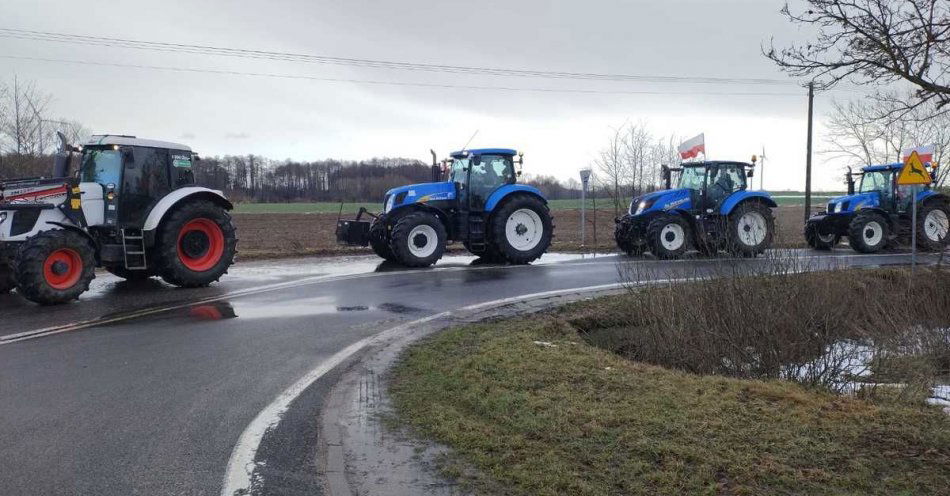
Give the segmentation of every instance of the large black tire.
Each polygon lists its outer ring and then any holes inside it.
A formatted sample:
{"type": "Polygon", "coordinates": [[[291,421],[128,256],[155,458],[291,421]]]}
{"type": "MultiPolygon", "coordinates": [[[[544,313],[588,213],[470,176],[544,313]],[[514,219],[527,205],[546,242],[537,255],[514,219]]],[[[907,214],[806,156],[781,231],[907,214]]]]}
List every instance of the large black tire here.
{"type": "Polygon", "coordinates": [[[425,212],[414,212],[400,218],[393,227],[390,238],[390,248],[394,256],[395,261],[407,267],[426,267],[435,263],[444,255],[447,239],[446,231],[441,221],[435,215],[425,212]]]}
{"type": "Polygon", "coordinates": [[[497,254],[510,264],[527,264],[541,257],[550,246],[554,228],[552,216],[546,203],[533,195],[518,194],[509,198],[493,212],[490,223],[490,244],[497,254]]]}
{"type": "Polygon", "coordinates": [[[620,218],[616,223],[614,235],[618,248],[629,256],[638,256],[643,254],[647,249],[647,244],[643,234],[636,232],[636,227],[637,223],[628,215],[620,218]]]}
{"type": "Polygon", "coordinates": [[[917,245],[925,250],[938,251],[945,249],[950,241],[950,206],[945,203],[932,202],[926,204],[921,207],[917,214],[917,245]]]}
{"type": "Polygon", "coordinates": [[[164,281],[180,287],[204,287],[216,281],[225,274],[233,263],[237,244],[236,231],[230,215],[221,207],[209,201],[195,200],[176,206],[172,212],[168,213],[159,228],[154,249],[156,263],[154,268],[164,281]]]}
{"type": "Polygon", "coordinates": [[[804,234],[808,245],[815,250],[825,251],[829,251],[839,244],[841,239],[840,235],[833,233],[822,233],[821,223],[817,221],[810,221],[806,223],[804,234]]]}
{"type": "Polygon", "coordinates": [[[850,222],[848,232],[848,237],[849,245],[856,251],[863,253],[875,253],[885,248],[888,242],[890,230],[887,220],[879,213],[872,211],[859,211],[850,222]]]}
{"type": "Polygon", "coordinates": [[[376,220],[372,225],[369,232],[369,243],[374,252],[380,257],[388,261],[394,261],[395,257],[390,246],[390,242],[388,236],[386,222],[376,220]]]}
{"type": "Polygon", "coordinates": [[[14,275],[19,293],[29,300],[44,305],[60,304],[76,299],[89,288],[89,284],[95,277],[95,249],[87,238],[80,233],[67,229],[58,229],[43,232],[25,241],[18,250],[14,264],[14,275]]]}
{"type": "Polygon", "coordinates": [[[648,223],[646,237],[650,252],[659,259],[673,259],[681,257],[689,248],[690,228],[686,220],[678,215],[665,213],[658,215],[648,223]]]}
{"type": "Polygon", "coordinates": [[[753,201],[740,204],[727,218],[727,230],[725,238],[727,242],[727,249],[732,255],[740,257],[754,257],[762,253],[771,246],[774,238],[775,226],[774,217],[770,208],[762,203],[753,201]]]}
{"type": "Polygon", "coordinates": [[[0,294],[5,294],[15,288],[16,284],[12,268],[8,264],[0,262],[0,294]]]}
{"type": "Polygon", "coordinates": [[[131,270],[118,266],[106,266],[105,268],[109,273],[129,281],[140,281],[148,279],[154,275],[151,270],[131,270]]]}

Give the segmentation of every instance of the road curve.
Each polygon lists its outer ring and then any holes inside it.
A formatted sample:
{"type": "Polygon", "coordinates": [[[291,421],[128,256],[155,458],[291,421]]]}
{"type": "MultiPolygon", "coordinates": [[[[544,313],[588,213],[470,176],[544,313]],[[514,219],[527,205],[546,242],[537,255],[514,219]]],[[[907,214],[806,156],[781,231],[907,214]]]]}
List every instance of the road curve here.
{"type": "MultiPolygon", "coordinates": [[[[37,307],[12,294],[0,298],[0,494],[93,494],[100,495],[157,494],[217,495],[222,490],[225,473],[236,443],[255,418],[281,393],[346,348],[390,328],[458,308],[519,295],[617,283],[623,267],[634,268],[642,278],[666,278],[711,271],[722,265],[749,270],[775,263],[767,259],[735,260],[630,261],[620,256],[583,257],[551,254],[535,265],[512,267],[479,265],[469,257],[448,257],[432,270],[404,270],[380,264],[372,257],[305,259],[240,264],[217,286],[200,289],[174,289],[155,280],[136,285],[101,275],[82,301],[58,307],[37,307]]],[[[325,380],[312,383],[283,416],[299,427],[287,432],[277,428],[260,455],[287,465],[269,468],[280,486],[256,486],[255,493],[319,494],[319,482],[312,462],[317,412],[334,375],[330,370],[325,380]]],[[[827,254],[797,251],[805,269],[908,263],[909,254],[858,256],[844,251],[827,254]]]]}

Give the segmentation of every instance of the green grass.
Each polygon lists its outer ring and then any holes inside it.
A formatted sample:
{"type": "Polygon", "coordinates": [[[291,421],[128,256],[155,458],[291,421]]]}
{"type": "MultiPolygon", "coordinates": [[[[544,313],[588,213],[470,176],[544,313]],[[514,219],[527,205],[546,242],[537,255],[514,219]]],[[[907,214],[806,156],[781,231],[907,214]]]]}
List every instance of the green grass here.
{"type": "Polygon", "coordinates": [[[807,389],[793,383],[695,375],[630,361],[584,343],[563,316],[555,314],[451,329],[409,350],[394,370],[391,389],[398,418],[418,434],[448,445],[453,451],[442,467],[448,475],[458,477],[479,493],[537,495],[692,494],[945,494],[950,484],[950,419],[936,409],[898,404],[876,404],[807,389]],[[554,346],[538,345],[535,341],[551,342],[554,346]]]}

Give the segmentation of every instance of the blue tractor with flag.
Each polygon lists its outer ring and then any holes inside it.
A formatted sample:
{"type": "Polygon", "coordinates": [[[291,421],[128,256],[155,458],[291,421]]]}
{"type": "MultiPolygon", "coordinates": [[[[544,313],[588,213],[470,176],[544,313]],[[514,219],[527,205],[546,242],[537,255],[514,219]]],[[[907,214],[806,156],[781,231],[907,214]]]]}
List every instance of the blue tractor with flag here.
{"type": "Polygon", "coordinates": [[[438,162],[436,153],[432,151],[432,182],[403,186],[391,189],[385,195],[382,214],[372,214],[362,207],[354,220],[339,220],[336,231],[338,244],[369,246],[382,258],[408,267],[424,267],[434,264],[442,257],[449,242],[461,242],[469,252],[489,261],[516,264],[526,264],[539,258],[550,246],[554,226],[546,199],[537,188],[517,182],[524,156],[511,148],[480,148],[453,152],[448,159],[438,162]],[[364,214],[369,215],[373,220],[361,220],[364,214]]]}
{"type": "Polygon", "coordinates": [[[712,255],[722,249],[736,256],[754,257],[770,247],[774,237],[774,217],[771,209],[778,206],[768,193],[748,190],[746,179],[753,176],[754,159],[752,163],[725,161],[707,161],[685,162],[678,168],[662,167],[665,189],[648,193],[633,199],[627,214],[615,220],[615,240],[622,251],[632,256],[649,252],[661,259],[679,258],[692,247],[703,254],[712,255]],[[672,188],[672,173],[679,173],[678,188],[672,188]]]}
{"type": "Polygon", "coordinates": [[[804,234],[809,246],[818,250],[831,250],[846,236],[852,249],[862,253],[877,253],[889,245],[909,241],[913,231],[914,206],[916,202],[916,245],[925,250],[943,250],[950,241],[950,200],[946,195],[936,192],[931,187],[937,168],[924,162],[914,152],[905,163],[864,166],[858,174],[849,170],[846,176],[848,194],[830,200],[824,210],[812,216],[806,223],[804,234]],[[856,191],[856,176],[860,177],[860,183],[856,191]],[[917,186],[900,184],[910,182],[917,186]]]}

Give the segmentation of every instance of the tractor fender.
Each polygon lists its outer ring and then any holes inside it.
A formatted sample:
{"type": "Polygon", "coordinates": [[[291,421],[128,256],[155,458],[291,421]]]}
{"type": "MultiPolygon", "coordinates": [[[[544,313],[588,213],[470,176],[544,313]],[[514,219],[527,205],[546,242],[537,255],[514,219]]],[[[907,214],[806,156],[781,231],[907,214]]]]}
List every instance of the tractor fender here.
{"type": "Polygon", "coordinates": [[[221,191],[211,189],[202,187],[195,187],[186,187],[175,190],[163,197],[152,209],[147,217],[143,227],[143,231],[153,231],[157,229],[165,215],[177,205],[186,200],[202,199],[210,201],[227,210],[231,210],[234,208],[232,203],[227,199],[221,191]]]}
{"type": "Polygon", "coordinates": [[[771,208],[776,208],[778,205],[767,193],[758,191],[739,191],[728,197],[723,203],[720,208],[720,215],[728,215],[740,204],[747,201],[757,201],[762,203],[771,208]]]}
{"type": "Polygon", "coordinates": [[[925,190],[927,191],[922,191],[917,194],[916,201],[921,204],[928,203],[933,201],[945,203],[950,203],[950,199],[948,196],[941,193],[938,193],[932,190],[925,190]]]}
{"type": "Polygon", "coordinates": [[[498,188],[490,194],[484,208],[486,212],[493,212],[498,205],[500,203],[511,195],[517,193],[523,193],[530,194],[537,197],[547,205],[547,201],[539,189],[531,186],[522,184],[507,184],[498,188]]]}
{"type": "Polygon", "coordinates": [[[50,225],[53,225],[66,230],[70,230],[79,233],[91,243],[93,247],[98,248],[99,244],[87,231],[75,225],[62,222],[50,221],[45,222],[50,225]]]}

